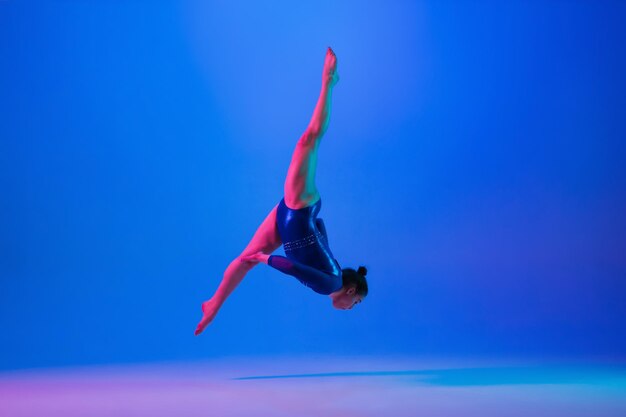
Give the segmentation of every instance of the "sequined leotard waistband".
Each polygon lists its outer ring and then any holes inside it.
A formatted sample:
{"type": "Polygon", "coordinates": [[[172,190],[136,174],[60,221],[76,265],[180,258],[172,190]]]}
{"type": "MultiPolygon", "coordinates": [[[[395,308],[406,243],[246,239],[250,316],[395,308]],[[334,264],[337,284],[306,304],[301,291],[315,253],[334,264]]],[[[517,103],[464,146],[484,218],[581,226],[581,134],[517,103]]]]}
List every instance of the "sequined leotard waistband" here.
{"type": "Polygon", "coordinates": [[[323,238],[323,234],[319,232],[315,232],[317,233],[312,234],[300,239],[294,241],[288,242],[284,242],[283,244],[285,252],[292,251],[298,249],[315,244],[318,240],[323,238]]]}

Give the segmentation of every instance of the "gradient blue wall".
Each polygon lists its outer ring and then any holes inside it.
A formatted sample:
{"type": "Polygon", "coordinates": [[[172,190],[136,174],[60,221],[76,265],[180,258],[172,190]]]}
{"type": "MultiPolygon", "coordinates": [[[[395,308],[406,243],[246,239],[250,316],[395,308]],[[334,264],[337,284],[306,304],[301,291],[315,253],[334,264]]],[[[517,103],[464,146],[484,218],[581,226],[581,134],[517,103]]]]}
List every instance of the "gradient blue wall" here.
{"type": "Polygon", "coordinates": [[[524,2],[248,2],[98,2],[56,1],[26,4],[10,0],[0,5],[0,368],[200,358],[225,355],[288,354],[395,354],[553,358],[612,359],[626,357],[626,163],[625,2],[528,1],[524,2]],[[267,213],[282,197],[282,186],[294,144],[308,122],[319,91],[324,52],[329,44],[337,52],[341,79],[335,91],[331,124],[320,150],[318,182],[332,250],[343,267],[364,264],[370,269],[370,297],[350,313],[331,310],[329,300],[310,291],[293,279],[263,265],[253,270],[202,337],[193,338],[201,303],[215,290],[224,268],[243,248],[267,213]]]}

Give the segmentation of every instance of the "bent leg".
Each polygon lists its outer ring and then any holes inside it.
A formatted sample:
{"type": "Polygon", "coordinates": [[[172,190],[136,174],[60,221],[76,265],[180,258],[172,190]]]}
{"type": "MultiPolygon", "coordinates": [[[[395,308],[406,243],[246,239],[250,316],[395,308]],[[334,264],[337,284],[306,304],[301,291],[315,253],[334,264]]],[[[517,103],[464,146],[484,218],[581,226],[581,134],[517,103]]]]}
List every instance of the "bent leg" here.
{"type": "Polygon", "coordinates": [[[221,283],[212,298],[202,304],[203,317],[195,332],[196,335],[202,332],[207,325],[211,322],[225,301],[246,275],[255,265],[247,262],[241,262],[240,258],[254,253],[261,252],[270,254],[278,248],[282,243],[276,225],[276,216],[277,206],[275,206],[264,220],[243,252],[229,264],[224,273],[221,283]]]}

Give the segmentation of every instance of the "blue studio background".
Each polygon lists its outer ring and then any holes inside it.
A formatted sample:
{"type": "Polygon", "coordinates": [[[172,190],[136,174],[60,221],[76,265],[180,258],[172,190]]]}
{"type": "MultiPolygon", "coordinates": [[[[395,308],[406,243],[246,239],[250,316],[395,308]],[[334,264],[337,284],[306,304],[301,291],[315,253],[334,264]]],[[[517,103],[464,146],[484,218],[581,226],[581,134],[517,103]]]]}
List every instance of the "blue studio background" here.
{"type": "Polygon", "coordinates": [[[354,354],[511,357],[622,360],[626,354],[626,216],[626,102],[625,3],[605,1],[443,2],[386,1],[242,2],[55,1],[36,3],[2,0],[0,6],[0,369],[169,360],[191,360],[231,355],[354,354]],[[317,295],[292,278],[261,264],[249,274],[202,336],[193,337],[202,301],[212,295],[228,263],[241,252],[267,213],[279,201],[292,149],[310,119],[319,92],[324,53],[328,44],[337,52],[340,80],[335,90],[330,127],[322,142],[317,176],[331,248],[343,267],[369,267],[370,296],[350,313],[331,309],[329,298],[317,295]]]}

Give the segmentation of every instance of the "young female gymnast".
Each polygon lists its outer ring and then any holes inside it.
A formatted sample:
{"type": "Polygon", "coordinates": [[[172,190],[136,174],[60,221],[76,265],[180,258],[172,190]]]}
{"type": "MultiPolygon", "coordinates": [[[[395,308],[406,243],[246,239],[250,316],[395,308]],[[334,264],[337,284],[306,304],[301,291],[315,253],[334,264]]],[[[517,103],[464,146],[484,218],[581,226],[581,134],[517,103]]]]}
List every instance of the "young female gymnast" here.
{"type": "Polygon", "coordinates": [[[293,276],[317,293],[329,295],[335,308],[345,310],[350,309],[363,300],[368,292],[365,267],[361,266],[356,270],[349,268],[342,269],[331,253],[323,220],[317,217],[321,207],[321,199],[315,184],[318,147],[329,122],[332,90],[339,79],[335,54],[329,46],[326,54],[322,78],[321,92],[311,120],[306,130],[297,143],[291,161],[284,186],[284,198],[273,208],[257,230],[249,244],[239,256],[229,264],[218,288],[212,298],[202,304],[203,317],[194,333],[198,336],[211,322],[226,299],[252,268],[262,262],[282,272],[293,276]],[[286,257],[270,254],[283,243],[286,257]]]}

